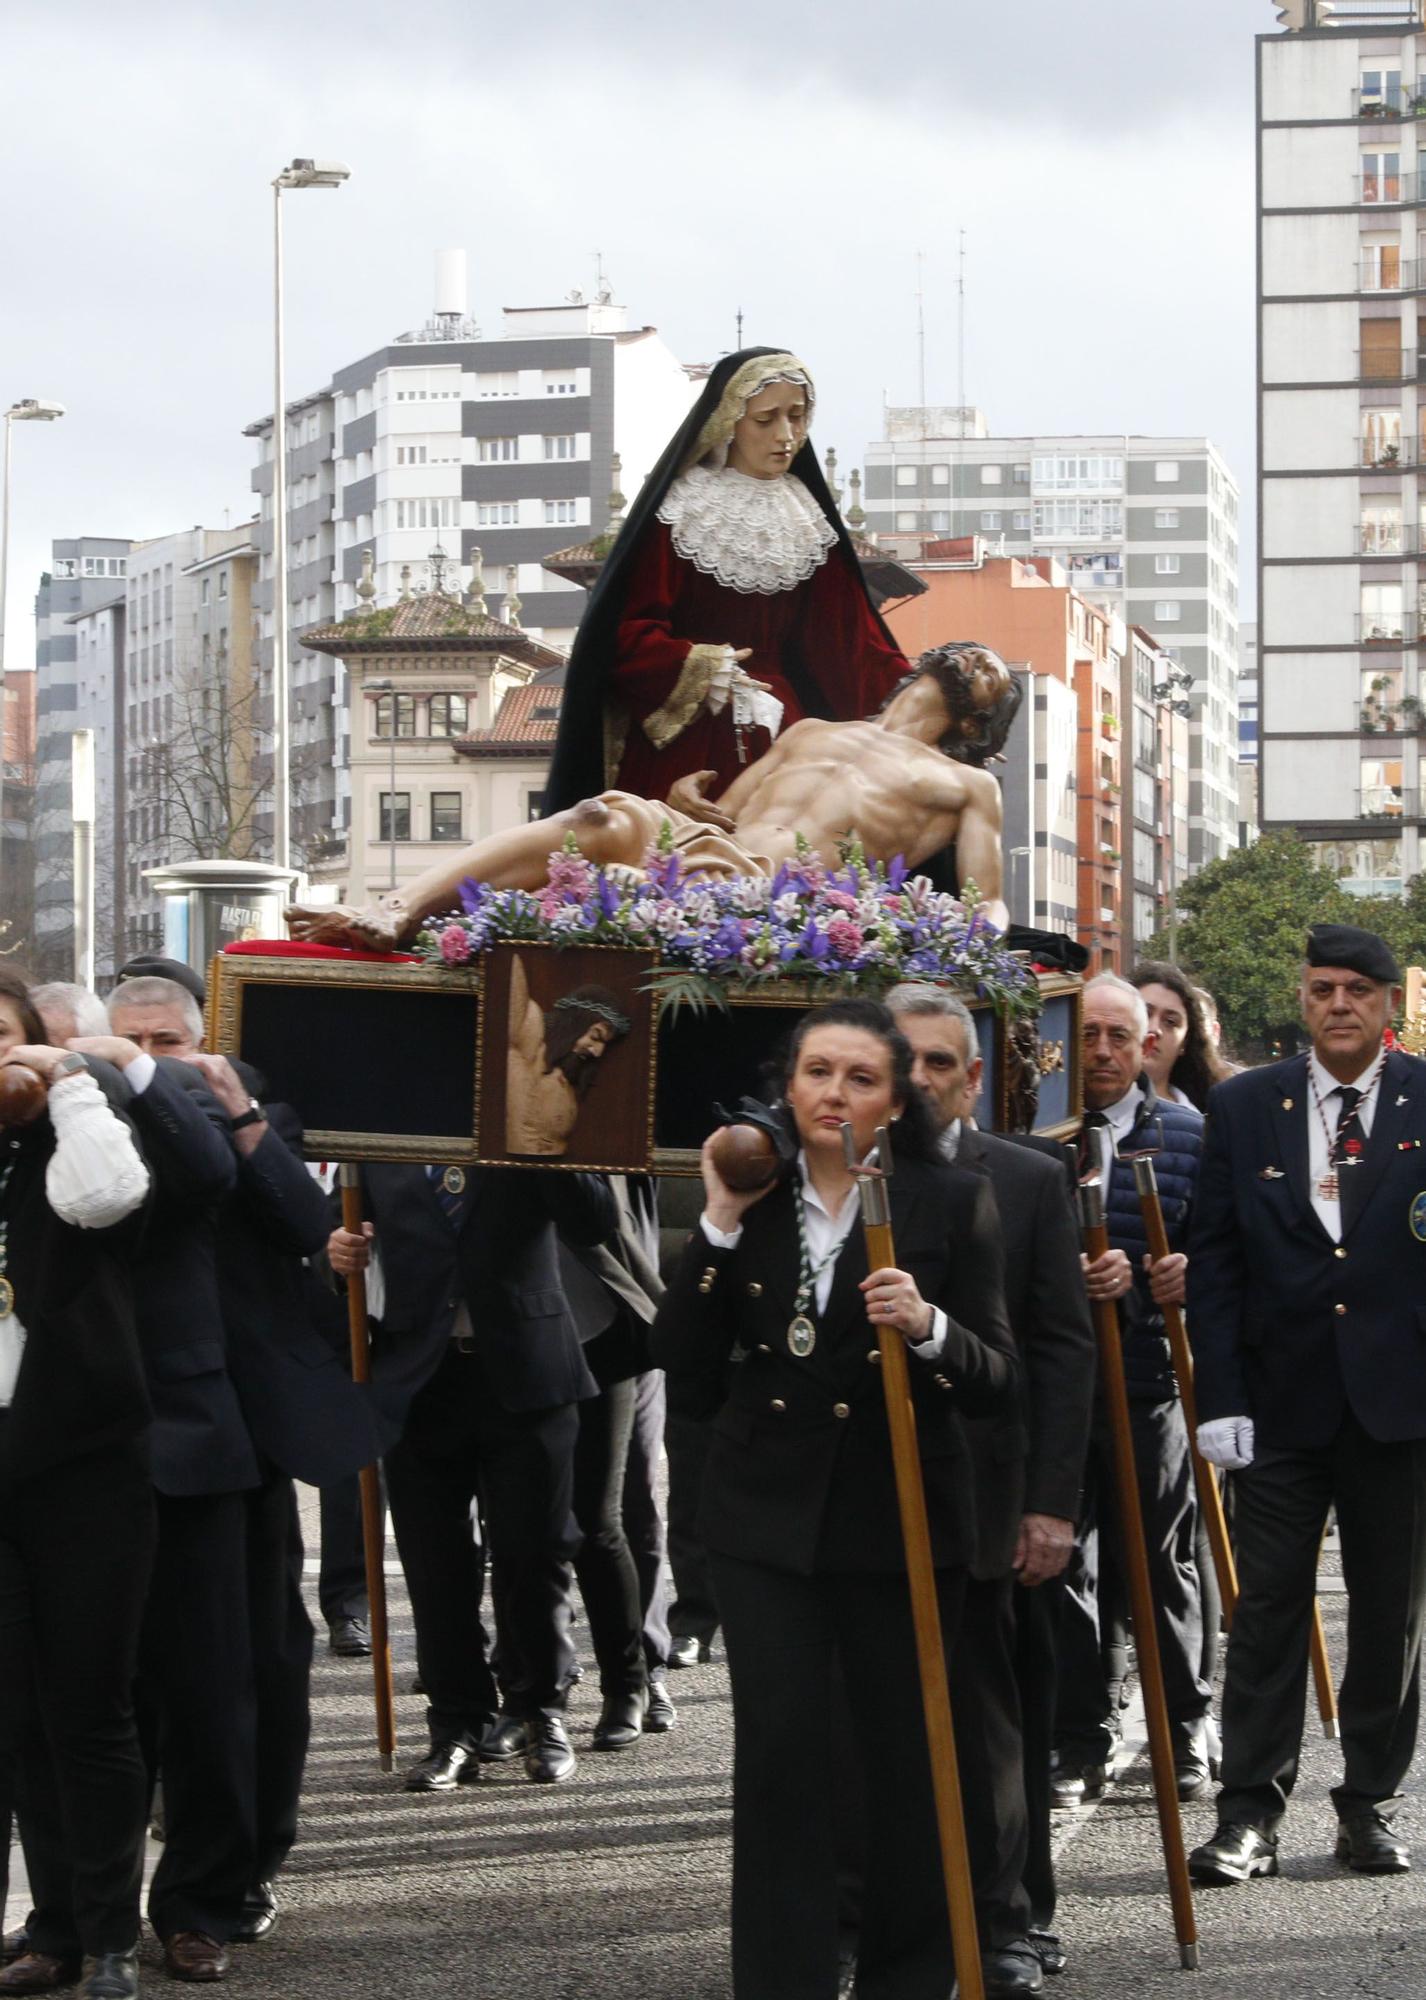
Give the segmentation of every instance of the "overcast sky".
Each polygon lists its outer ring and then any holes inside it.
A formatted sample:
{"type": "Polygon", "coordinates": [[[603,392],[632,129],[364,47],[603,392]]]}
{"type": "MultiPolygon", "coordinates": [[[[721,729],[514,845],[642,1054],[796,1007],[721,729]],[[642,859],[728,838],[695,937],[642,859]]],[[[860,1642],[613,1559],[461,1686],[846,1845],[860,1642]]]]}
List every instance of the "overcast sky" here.
{"type": "Polygon", "coordinates": [[[16,426],[8,662],[33,660],[32,593],[55,535],[150,535],[247,517],[252,446],[241,427],[271,408],[270,178],[294,154],[340,159],[353,169],[345,189],[287,199],[288,391],[293,398],[430,313],[435,249],[469,250],[472,309],[491,335],[503,304],[551,303],[593,280],[596,250],[633,322],[655,324],[683,360],[709,360],[733,345],[741,305],[747,341],[785,343],[806,357],[819,385],[816,442],[850,466],[880,430],[882,403],[916,400],[916,255],[924,251],[928,401],[956,399],[956,240],[967,232],[967,393],[998,431],[1208,433],[1228,457],[1250,516],[1253,461],[1253,36],[1276,26],[1269,0],[1106,0],[1078,9],[1060,0],[883,0],[878,4],[636,0],[487,7],[479,0],[259,0],[239,8],[158,0],[10,0],[0,86],[0,399],[56,397],[69,411],[58,426],[16,426]]]}

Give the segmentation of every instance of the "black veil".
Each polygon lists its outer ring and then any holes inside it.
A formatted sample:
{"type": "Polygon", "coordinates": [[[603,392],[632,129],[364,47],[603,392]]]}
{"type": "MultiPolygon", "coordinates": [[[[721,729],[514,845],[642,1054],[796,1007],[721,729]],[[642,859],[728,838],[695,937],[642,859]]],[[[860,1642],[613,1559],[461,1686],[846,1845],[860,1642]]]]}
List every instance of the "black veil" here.
{"type": "MultiPolygon", "coordinates": [[[[788,349],[754,346],[725,355],[714,367],[701,393],[646,480],[587,600],[567,666],[557,735],[544,794],[543,817],[604,791],[604,710],[617,630],[625,600],[629,567],[672,483],[685,468],[704,426],[717,409],[732,378],[750,361],[787,354],[788,349]]],[[[868,608],[893,647],[897,646],[873,604],[844,524],[808,437],[788,469],[800,479],[837,533],[838,554],[867,598],[868,608]]],[[[790,675],[806,715],[826,717],[829,709],[815,684],[800,673],[790,675]]]]}

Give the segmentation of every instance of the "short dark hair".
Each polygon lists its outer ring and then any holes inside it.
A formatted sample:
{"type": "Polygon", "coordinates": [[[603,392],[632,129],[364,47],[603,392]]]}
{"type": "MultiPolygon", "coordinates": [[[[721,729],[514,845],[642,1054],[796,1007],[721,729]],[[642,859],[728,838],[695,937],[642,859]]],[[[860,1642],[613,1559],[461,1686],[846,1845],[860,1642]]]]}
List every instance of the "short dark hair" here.
{"type": "Polygon", "coordinates": [[[44,1046],[49,1044],[49,1039],[25,981],[8,969],[0,968],[0,998],[11,999],[19,1013],[26,1043],[31,1046],[44,1046]]]}
{"type": "Polygon", "coordinates": [[[830,1002],[814,1008],[802,1016],[789,1042],[782,1080],[784,1090],[793,1077],[801,1048],[809,1033],[823,1027],[845,1027],[865,1032],[883,1043],[891,1057],[893,1091],[902,1104],[893,1140],[893,1150],[898,1156],[925,1161],[940,1159],[939,1136],[928,1097],[913,1082],[913,1052],[907,1038],[901,1033],[890,1010],[878,1000],[854,998],[830,1002]]]}
{"type": "Polygon", "coordinates": [[[923,652],[891,692],[886,705],[903,690],[925,675],[935,679],[943,694],[953,724],[937,746],[956,761],[981,767],[1002,750],[1023,699],[1023,687],[994,649],[981,642],[952,642],[923,652]],[[988,708],[976,705],[971,670],[984,660],[1002,667],[1008,681],[1004,694],[988,708]],[[974,726],[968,733],[960,726],[969,720],[974,726]]]}

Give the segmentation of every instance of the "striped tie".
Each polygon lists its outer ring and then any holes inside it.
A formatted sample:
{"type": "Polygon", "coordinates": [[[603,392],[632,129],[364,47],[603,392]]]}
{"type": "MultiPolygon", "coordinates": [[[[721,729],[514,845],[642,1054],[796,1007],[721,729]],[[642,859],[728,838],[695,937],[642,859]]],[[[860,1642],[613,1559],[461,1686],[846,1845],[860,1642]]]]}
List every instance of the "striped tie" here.
{"type": "Polygon", "coordinates": [[[465,1203],[466,1187],[463,1171],[454,1170],[461,1175],[461,1185],[453,1189],[446,1184],[447,1167],[432,1163],[426,1169],[432,1187],[438,1201],[453,1229],[459,1229],[465,1203]]]}

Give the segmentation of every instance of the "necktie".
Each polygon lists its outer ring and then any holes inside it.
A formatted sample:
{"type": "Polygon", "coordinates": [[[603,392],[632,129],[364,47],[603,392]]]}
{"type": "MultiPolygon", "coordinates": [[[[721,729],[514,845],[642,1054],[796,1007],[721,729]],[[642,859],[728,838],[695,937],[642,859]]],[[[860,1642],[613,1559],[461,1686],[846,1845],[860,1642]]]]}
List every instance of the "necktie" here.
{"type": "Polygon", "coordinates": [[[453,1229],[459,1229],[465,1198],[465,1182],[462,1174],[461,1185],[455,1189],[448,1187],[445,1180],[446,1169],[438,1164],[429,1164],[426,1170],[434,1192],[439,1203],[453,1229]]]}
{"type": "Polygon", "coordinates": [[[1097,1181],[1102,1178],[1103,1161],[1099,1133],[1108,1126],[1108,1118],[1103,1112],[1092,1110],[1085,1112],[1077,1141],[1078,1159],[1077,1176],[1080,1182],[1097,1181]]]}
{"type": "Polygon", "coordinates": [[[1331,1170],[1337,1174],[1344,1227],[1354,1218],[1357,1207],[1356,1185],[1358,1178],[1357,1171],[1365,1152],[1365,1135],[1357,1110],[1364,1093],[1353,1086],[1339,1086],[1337,1093],[1343,1102],[1331,1150],[1331,1170]]]}

